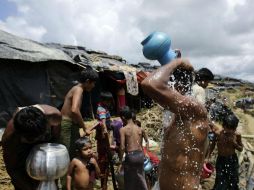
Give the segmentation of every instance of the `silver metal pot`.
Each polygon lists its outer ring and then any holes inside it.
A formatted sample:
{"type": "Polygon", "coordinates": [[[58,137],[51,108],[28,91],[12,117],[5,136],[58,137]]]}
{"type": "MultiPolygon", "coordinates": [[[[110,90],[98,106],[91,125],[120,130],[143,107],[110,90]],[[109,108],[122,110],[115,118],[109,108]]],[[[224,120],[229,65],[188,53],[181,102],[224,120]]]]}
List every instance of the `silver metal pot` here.
{"type": "Polygon", "coordinates": [[[60,144],[50,143],[45,143],[37,145],[31,150],[31,151],[26,161],[26,170],[29,176],[34,179],[42,181],[37,189],[42,190],[57,190],[54,180],[59,178],[63,176],[67,171],[70,160],[68,152],[65,146],[60,144]]]}

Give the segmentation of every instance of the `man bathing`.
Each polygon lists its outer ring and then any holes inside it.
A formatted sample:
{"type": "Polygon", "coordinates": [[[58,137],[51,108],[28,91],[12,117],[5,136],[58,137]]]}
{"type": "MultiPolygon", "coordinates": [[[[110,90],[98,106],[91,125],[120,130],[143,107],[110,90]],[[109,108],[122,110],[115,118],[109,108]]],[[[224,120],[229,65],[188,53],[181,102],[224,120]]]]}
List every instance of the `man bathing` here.
{"type": "Polygon", "coordinates": [[[161,190],[181,190],[183,189],[194,190],[199,188],[200,177],[201,168],[205,157],[205,153],[208,144],[207,137],[209,121],[207,117],[207,112],[204,106],[192,97],[186,95],[190,90],[192,83],[192,74],[193,68],[189,61],[184,59],[176,59],[160,68],[146,78],[141,84],[144,92],[164,107],[174,113],[172,120],[169,125],[165,130],[163,142],[162,153],[159,172],[159,182],[161,190]],[[172,86],[168,85],[171,74],[174,74],[174,82],[172,86]]]}

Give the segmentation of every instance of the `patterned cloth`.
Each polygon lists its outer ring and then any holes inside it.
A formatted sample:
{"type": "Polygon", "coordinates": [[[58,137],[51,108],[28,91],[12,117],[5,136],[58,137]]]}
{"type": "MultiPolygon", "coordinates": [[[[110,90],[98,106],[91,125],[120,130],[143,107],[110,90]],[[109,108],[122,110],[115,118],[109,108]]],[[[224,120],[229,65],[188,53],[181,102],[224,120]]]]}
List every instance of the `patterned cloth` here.
{"type": "Polygon", "coordinates": [[[111,116],[108,110],[105,108],[100,104],[99,104],[97,108],[97,118],[100,120],[105,119],[109,119],[111,116]]]}
{"type": "Polygon", "coordinates": [[[138,87],[138,83],[137,79],[136,72],[132,72],[124,71],[125,78],[126,80],[127,92],[132,95],[134,96],[138,95],[139,91],[138,87]]]}

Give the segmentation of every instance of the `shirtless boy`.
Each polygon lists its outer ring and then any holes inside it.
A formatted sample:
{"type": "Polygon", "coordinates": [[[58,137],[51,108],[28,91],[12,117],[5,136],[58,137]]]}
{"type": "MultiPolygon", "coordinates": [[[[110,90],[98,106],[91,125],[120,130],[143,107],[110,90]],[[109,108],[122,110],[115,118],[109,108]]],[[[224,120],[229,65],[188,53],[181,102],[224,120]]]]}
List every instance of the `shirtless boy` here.
{"type": "Polygon", "coordinates": [[[120,155],[120,162],[122,159],[124,151],[126,154],[124,164],[123,162],[124,168],[124,189],[127,190],[132,190],[136,189],[141,190],[147,190],[147,185],[145,180],[144,171],[143,166],[144,168],[144,157],[142,145],[143,133],[141,128],[136,125],[132,119],[132,112],[131,112],[129,107],[125,106],[120,112],[120,116],[123,122],[125,127],[121,128],[120,131],[121,146],[120,155]]]}
{"type": "Polygon", "coordinates": [[[241,136],[236,130],[239,121],[237,117],[231,112],[230,114],[226,114],[225,118],[223,120],[223,129],[215,133],[215,139],[213,142],[212,149],[212,151],[215,146],[217,143],[218,153],[218,154],[216,162],[216,175],[215,184],[213,189],[216,190],[228,190],[226,189],[238,190],[239,175],[238,171],[239,167],[238,158],[236,154],[235,150],[242,151],[243,149],[243,145],[241,140],[241,136]]]}
{"type": "Polygon", "coordinates": [[[84,91],[89,92],[94,88],[96,80],[98,80],[98,73],[95,71],[91,69],[86,69],[81,72],[79,80],[79,83],[73,87],[71,89],[67,94],[65,98],[63,107],[62,107],[61,111],[63,118],[61,125],[61,134],[60,143],[64,144],[67,148],[69,150],[70,156],[72,159],[74,155],[75,157],[75,149],[74,144],[76,140],[80,137],[79,130],[81,128],[83,129],[86,134],[86,127],[83,121],[82,115],[81,114],[80,109],[82,105],[83,95],[84,91]]]}
{"type": "Polygon", "coordinates": [[[67,182],[66,187],[67,185],[67,190],[71,190],[72,184],[73,182],[73,186],[75,190],[92,190],[94,184],[95,178],[99,176],[100,174],[100,170],[96,160],[93,156],[93,154],[91,142],[87,137],[81,137],[75,142],[77,153],[78,153],[77,157],[73,158],[69,166],[69,168],[67,174],[67,182]]]}

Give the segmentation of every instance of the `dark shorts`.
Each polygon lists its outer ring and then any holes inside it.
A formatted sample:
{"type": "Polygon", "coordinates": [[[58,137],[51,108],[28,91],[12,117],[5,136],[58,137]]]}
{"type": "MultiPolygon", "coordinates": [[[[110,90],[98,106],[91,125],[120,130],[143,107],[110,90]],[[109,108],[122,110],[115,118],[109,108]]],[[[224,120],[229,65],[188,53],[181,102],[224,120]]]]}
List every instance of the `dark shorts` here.
{"type": "Polygon", "coordinates": [[[239,172],[238,174],[239,167],[238,158],[236,154],[234,154],[234,155],[226,157],[220,156],[217,157],[216,164],[216,175],[215,184],[213,190],[237,190],[239,189],[238,185],[239,181],[239,172]]]}

